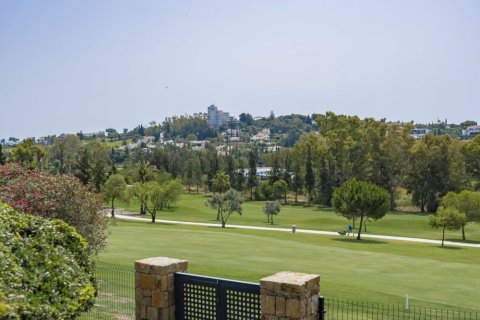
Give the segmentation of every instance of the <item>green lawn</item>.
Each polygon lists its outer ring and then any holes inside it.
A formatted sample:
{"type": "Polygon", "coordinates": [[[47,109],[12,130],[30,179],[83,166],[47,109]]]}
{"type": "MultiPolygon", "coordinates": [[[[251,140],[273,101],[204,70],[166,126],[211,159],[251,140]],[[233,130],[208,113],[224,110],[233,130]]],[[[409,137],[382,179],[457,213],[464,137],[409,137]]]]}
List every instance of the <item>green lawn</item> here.
{"type": "MultiPolygon", "coordinates": [[[[345,230],[349,222],[344,218],[334,213],[332,209],[288,205],[282,207],[280,214],[274,218],[274,227],[281,227],[290,228],[293,223],[299,228],[332,231],[345,230]]],[[[367,227],[368,233],[375,234],[414,237],[433,239],[441,239],[441,230],[431,228],[428,224],[428,216],[419,214],[395,212],[390,212],[382,219],[375,222],[369,222],[367,227]]],[[[206,195],[184,194],[181,199],[174,207],[161,211],[156,215],[158,219],[215,223],[216,212],[205,206],[206,195]]],[[[244,212],[242,216],[232,215],[227,223],[234,224],[258,226],[271,226],[266,221],[266,216],[262,213],[263,202],[245,202],[243,206],[244,212]]],[[[480,224],[469,224],[466,228],[467,241],[480,243],[480,224]]],[[[117,206],[133,212],[139,212],[139,205],[135,200],[127,204],[119,202],[117,206]]],[[[456,241],[461,241],[461,231],[447,231],[445,240],[456,241]]],[[[144,218],[149,219],[149,215],[144,218]]]]}
{"type": "MultiPolygon", "coordinates": [[[[319,274],[321,278],[321,293],[330,298],[402,304],[405,294],[409,294],[411,305],[472,311],[479,311],[478,296],[480,285],[480,249],[452,247],[443,248],[433,245],[395,241],[357,240],[351,238],[277,232],[218,228],[117,221],[111,228],[108,247],[98,256],[101,261],[132,266],[136,259],[158,256],[167,256],[189,260],[189,272],[213,276],[256,282],[261,278],[279,271],[294,271],[319,274]]],[[[319,211],[315,214],[330,218],[318,218],[321,222],[330,221],[326,229],[335,228],[336,217],[327,211],[319,211]]],[[[312,214],[311,210],[293,208],[290,214],[307,215],[312,214]]],[[[198,202],[192,197],[184,197],[183,202],[194,204],[198,202]]],[[[175,212],[169,212],[164,215],[182,215],[180,208],[175,212]]],[[[401,219],[403,215],[392,215],[392,219],[401,219]]],[[[261,207],[257,204],[248,204],[252,206],[261,207]]],[[[255,221],[255,217],[246,218],[255,221]]]]}

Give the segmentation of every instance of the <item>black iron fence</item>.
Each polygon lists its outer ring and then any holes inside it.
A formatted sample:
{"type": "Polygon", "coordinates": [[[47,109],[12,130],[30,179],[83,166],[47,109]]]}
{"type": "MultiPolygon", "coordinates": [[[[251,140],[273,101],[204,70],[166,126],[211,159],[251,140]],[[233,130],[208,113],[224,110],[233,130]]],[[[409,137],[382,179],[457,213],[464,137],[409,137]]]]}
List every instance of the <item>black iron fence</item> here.
{"type": "Polygon", "coordinates": [[[480,320],[480,312],[459,311],[413,306],[407,307],[401,304],[387,304],[371,302],[365,302],[337,300],[329,298],[325,298],[325,302],[326,320],[341,320],[345,319],[354,320],[405,320],[480,320]]]}
{"type": "MultiPolygon", "coordinates": [[[[177,274],[175,284],[176,298],[183,296],[184,303],[176,302],[178,319],[260,319],[259,285],[255,284],[186,274],[177,274]],[[217,313],[211,309],[220,300],[220,311],[217,318],[217,313]]],[[[324,320],[390,320],[480,320],[480,312],[460,311],[411,306],[407,310],[403,304],[388,304],[354,301],[338,300],[327,297],[320,304],[324,304],[326,313],[324,315],[324,320]]],[[[134,279],[135,275],[133,265],[129,266],[107,263],[99,261],[96,265],[95,273],[98,285],[98,295],[93,309],[79,318],[83,320],[105,319],[112,320],[128,320],[135,319],[135,294],[134,279]]]]}

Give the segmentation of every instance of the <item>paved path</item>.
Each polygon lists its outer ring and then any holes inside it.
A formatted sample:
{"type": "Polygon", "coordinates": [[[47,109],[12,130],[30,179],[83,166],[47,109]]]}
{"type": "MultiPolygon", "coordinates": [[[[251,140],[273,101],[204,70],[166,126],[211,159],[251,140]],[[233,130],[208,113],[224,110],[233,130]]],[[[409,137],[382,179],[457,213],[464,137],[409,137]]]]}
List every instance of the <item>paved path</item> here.
{"type": "MultiPolygon", "coordinates": [[[[404,241],[420,243],[441,244],[441,240],[434,240],[428,239],[393,236],[380,235],[366,234],[362,234],[362,238],[384,239],[387,240],[404,241]]],[[[285,232],[292,232],[292,229],[288,228],[263,227],[228,224],[226,228],[257,230],[261,230],[285,232]]],[[[221,224],[210,223],[190,222],[167,220],[158,220],[157,218],[156,223],[158,223],[188,225],[214,227],[221,227],[221,224]]],[[[302,229],[296,229],[297,233],[340,236],[337,232],[302,229]]],[[[445,245],[454,246],[480,248],[480,244],[445,241],[445,245]]],[[[138,221],[151,222],[151,220],[127,215],[115,214],[116,218],[125,220],[138,221]]]]}

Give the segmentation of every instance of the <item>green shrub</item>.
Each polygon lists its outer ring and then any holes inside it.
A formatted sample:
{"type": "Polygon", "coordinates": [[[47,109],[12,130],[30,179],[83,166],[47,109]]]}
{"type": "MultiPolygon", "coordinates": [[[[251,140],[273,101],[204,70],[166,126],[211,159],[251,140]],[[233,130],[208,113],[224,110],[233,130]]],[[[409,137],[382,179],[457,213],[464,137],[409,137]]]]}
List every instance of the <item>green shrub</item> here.
{"type": "Polygon", "coordinates": [[[87,243],[72,227],[60,220],[50,220],[17,212],[7,205],[0,203],[0,260],[2,265],[0,269],[0,319],[71,319],[76,317],[80,312],[88,310],[94,304],[95,282],[93,275],[93,266],[88,254],[87,243]]]}

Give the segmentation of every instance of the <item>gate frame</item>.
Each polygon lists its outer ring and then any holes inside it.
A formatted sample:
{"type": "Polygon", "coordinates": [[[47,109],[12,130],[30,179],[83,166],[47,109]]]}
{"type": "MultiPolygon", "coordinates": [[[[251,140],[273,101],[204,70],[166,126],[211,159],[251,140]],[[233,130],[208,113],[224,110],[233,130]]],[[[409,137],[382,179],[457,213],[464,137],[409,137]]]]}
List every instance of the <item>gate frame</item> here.
{"type": "Polygon", "coordinates": [[[258,319],[261,319],[260,292],[260,285],[255,283],[232,280],[205,276],[180,272],[176,272],[174,277],[176,316],[179,319],[185,319],[185,305],[184,303],[185,299],[184,284],[187,283],[202,285],[203,286],[216,288],[216,319],[219,320],[227,319],[227,290],[231,289],[238,292],[249,293],[258,295],[258,319]]]}

